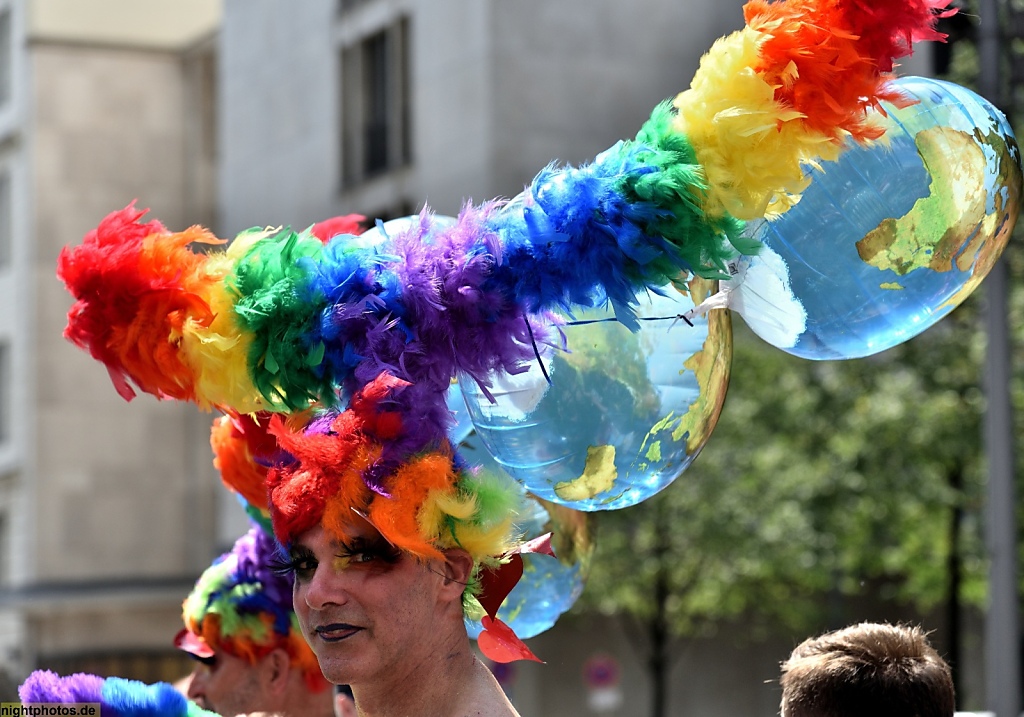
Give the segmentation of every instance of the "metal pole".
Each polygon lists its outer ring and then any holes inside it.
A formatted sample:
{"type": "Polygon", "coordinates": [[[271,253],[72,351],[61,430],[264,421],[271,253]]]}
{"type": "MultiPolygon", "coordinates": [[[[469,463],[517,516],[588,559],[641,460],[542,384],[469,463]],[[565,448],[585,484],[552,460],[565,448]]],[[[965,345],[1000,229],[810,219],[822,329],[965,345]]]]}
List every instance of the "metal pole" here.
{"type": "MultiPolygon", "coordinates": [[[[1007,273],[1005,261],[999,260],[985,280],[987,345],[985,368],[985,385],[987,404],[984,426],[985,447],[988,465],[988,485],[986,519],[988,549],[991,561],[989,571],[989,602],[985,630],[986,707],[998,717],[1019,717],[1021,705],[1017,578],[1017,540],[1015,514],[1013,423],[1010,387],[1010,350],[1007,321],[1007,273]]],[[[999,74],[999,0],[980,0],[979,51],[980,93],[997,106],[1001,105],[999,74]]]]}
{"type": "Polygon", "coordinates": [[[989,571],[989,603],[985,631],[985,643],[987,704],[996,717],[1018,717],[1021,705],[1017,578],[1013,439],[1009,381],[1010,368],[1006,318],[1007,306],[1006,296],[1007,282],[1005,262],[999,261],[986,278],[988,344],[986,362],[987,409],[985,419],[985,442],[988,461],[987,542],[991,561],[989,571]]]}

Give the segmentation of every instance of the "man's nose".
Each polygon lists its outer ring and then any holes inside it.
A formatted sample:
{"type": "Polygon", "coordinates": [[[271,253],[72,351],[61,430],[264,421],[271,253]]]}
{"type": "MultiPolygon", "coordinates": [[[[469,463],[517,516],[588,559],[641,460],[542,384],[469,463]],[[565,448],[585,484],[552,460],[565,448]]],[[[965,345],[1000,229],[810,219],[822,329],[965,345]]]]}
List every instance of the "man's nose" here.
{"type": "Polygon", "coordinates": [[[192,672],[187,691],[187,697],[193,701],[200,697],[204,696],[205,688],[205,678],[204,671],[197,667],[192,672]]]}
{"type": "Polygon", "coordinates": [[[302,598],[310,609],[321,609],[329,605],[338,605],[345,604],[348,600],[348,588],[349,578],[343,569],[337,569],[327,565],[321,564],[316,570],[303,588],[302,598]]]}

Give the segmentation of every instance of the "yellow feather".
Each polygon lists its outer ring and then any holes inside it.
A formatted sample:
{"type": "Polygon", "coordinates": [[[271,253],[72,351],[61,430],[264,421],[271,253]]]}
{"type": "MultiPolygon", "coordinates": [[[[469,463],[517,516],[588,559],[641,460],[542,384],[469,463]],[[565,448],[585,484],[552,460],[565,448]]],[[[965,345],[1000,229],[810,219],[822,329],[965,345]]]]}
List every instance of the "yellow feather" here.
{"type": "Polygon", "coordinates": [[[510,531],[512,524],[512,516],[508,516],[498,523],[488,526],[482,526],[471,521],[478,510],[475,495],[459,495],[445,491],[433,490],[428,494],[417,515],[417,521],[422,535],[436,541],[441,548],[462,547],[478,562],[492,556],[500,555],[510,549],[510,531]],[[448,517],[454,518],[454,536],[448,531],[448,517]]]}
{"type": "Polygon", "coordinates": [[[419,527],[421,535],[430,541],[434,541],[441,533],[445,516],[437,503],[435,495],[438,491],[431,491],[423,502],[417,514],[417,523],[419,527]]]}
{"type": "Polygon", "coordinates": [[[232,301],[223,280],[233,264],[226,253],[209,257],[205,270],[211,282],[209,295],[205,297],[215,317],[208,327],[189,321],[184,328],[181,345],[184,356],[196,375],[197,400],[202,408],[208,409],[212,406],[229,406],[242,413],[256,412],[265,409],[264,402],[252,384],[247,363],[248,349],[252,337],[240,331],[235,319],[232,301]]]}
{"type": "MultiPolygon", "coordinates": [[[[830,160],[838,157],[840,147],[835,141],[818,132],[808,131],[801,121],[804,115],[775,101],[775,87],[753,71],[765,34],[748,27],[716,42],[703,59],[689,90],[679,94],[673,103],[678,111],[675,129],[689,138],[709,183],[706,212],[713,217],[727,212],[740,219],[748,220],[781,214],[795,204],[810,182],[805,166],[820,159],[830,160]]],[[[793,65],[784,81],[795,80],[797,68],[793,65]]]]}
{"type": "Polygon", "coordinates": [[[507,552],[511,547],[509,540],[512,524],[511,516],[489,527],[468,523],[459,523],[456,527],[456,534],[457,544],[464,549],[477,560],[487,556],[496,556],[507,552]]]}

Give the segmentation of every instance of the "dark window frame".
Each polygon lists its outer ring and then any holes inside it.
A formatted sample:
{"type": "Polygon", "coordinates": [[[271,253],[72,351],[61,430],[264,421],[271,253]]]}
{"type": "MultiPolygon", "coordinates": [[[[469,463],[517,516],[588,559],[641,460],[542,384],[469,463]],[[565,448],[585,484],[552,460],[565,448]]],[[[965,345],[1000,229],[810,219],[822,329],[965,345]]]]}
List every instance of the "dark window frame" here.
{"type": "Polygon", "coordinates": [[[348,189],[411,164],[412,159],[409,66],[410,20],[403,14],[387,25],[341,48],[339,55],[340,69],[341,168],[342,189],[348,189]]]}
{"type": "Polygon", "coordinates": [[[11,172],[5,168],[0,168],[0,270],[10,266],[13,262],[14,242],[13,203],[13,178],[11,172]]]}
{"type": "Polygon", "coordinates": [[[4,109],[11,104],[13,97],[13,87],[14,75],[13,64],[14,60],[13,51],[13,16],[11,7],[0,8],[0,109],[4,109]]]}
{"type": "Polygon", "coordinates": [[[0,446],[5,446],[12,440],[13,420],[13,356],[12,343],[7,340],[0,340],[0,446]]]}

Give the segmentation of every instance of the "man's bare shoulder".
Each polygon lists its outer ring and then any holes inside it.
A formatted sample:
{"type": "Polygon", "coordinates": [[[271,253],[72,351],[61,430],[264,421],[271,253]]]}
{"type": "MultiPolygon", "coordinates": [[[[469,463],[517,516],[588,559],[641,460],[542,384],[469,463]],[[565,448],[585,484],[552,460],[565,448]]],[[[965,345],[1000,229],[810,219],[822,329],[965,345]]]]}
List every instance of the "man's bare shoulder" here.
{"type": "Polygon", "coordinates": [[[489,669],[477,660],[473,676],[472,687],[468,695],[469,699],[462,703],[463,709],[459,710],[453,717],[521,717],[506,695],[489,669]]]}

